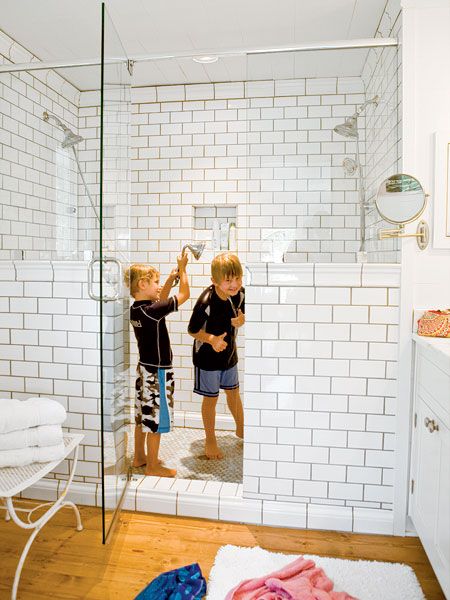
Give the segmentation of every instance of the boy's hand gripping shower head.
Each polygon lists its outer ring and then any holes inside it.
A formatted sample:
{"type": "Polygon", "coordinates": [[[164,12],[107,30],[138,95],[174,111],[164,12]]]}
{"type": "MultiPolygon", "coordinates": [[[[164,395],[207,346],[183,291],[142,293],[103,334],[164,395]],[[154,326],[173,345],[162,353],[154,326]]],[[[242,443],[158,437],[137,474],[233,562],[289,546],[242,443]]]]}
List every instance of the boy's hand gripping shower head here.
{"type": "MultiPolygon", "coordinates": [[[[198,260],[202,254],[206,245],[205,241],[193,244],[186,244],[183,246],[181,254],[184,255],[187,249],[191,251],[195,259],[198,260]]],[[[173,283],[173,287],[177,286],[179,282],[179,276],[178,274],[173,283]]]]}

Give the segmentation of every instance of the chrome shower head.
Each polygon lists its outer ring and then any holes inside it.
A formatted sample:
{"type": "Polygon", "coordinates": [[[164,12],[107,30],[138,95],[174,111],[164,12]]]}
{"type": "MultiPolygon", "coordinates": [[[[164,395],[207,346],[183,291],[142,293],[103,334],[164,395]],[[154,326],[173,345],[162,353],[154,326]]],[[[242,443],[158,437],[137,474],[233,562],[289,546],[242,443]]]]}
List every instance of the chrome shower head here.
{"type": "Polygon", "coordinates": [[[182,254],[183,256],[188,248],[192,253],[195,259],[198,261],[205,248],[206,244],[206,242],[203,242],[205,241],[193,244],[187,244],[183,246],[182,250],[182,254]]]}
{"type": "Polygon", "coordinates": [[[44,110],[43,117],[44,121],[48,122],[52,118],[56,125],[62,129],[65,135],[64,139],[60,145],[64,148],[68,148],[73,147],[77,144],[83,141],[83,137],[76,134],[63,123],[61,122],[59,118],[52,114],[44,110]]]}
{"type": "MultiPolygon", "coordinates": [[[[206,241],[201,241],[203,242],[185,244],[182,249],[181,254],[185,255],[187,249],[189,249],[193,255],[196,260],[198,260],[202,254],[206,246],[206,241]]],[[[180,279],[178,275],[173,282],[173,287],[177,286],[180,279]]]]}
{"type": "Polygon", "coordinates": [[[333,130],[340,135],[349,138],[358,138],[358,134],[357,119],[360,114],[365,110],[368,105],[373,104],[378,105],[380,99],[379,96],[374,96],[372,99],[368,100],[362,104],[352,116],[347,118],[342,124],[335,126],[333,130]]]}
{"type": "Polygon", "coordinates": [[[346,119],[345,122],[334,127],[334,132],[338,133],[338,134],[348,138],[358,138],[357,117],[358,116],[354,115],[346,119]]]}
{"type": "Polygon", "coordinates": [[[83,137],[79,135],[76,134],[69,129],[65,128],[67,129],[65,131],[64,129],[65,137],[61,145],[62,145],[63,148],[69,148],[74,146],[83,141],[83,137]]]}

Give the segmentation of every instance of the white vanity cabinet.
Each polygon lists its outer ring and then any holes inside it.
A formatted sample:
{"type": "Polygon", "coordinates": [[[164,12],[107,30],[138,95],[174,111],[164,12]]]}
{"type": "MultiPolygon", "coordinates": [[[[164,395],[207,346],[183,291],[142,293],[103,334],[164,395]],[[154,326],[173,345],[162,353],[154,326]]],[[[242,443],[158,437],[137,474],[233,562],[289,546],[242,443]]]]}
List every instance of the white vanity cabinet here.
{"type": "Polygon", "coordinates": [[[412,457],[411,464],[411,483],[409,513],[411,518],[446,597],[450,600],[450,340],[422,338],[414,336],[416,344],[412,457]]]}

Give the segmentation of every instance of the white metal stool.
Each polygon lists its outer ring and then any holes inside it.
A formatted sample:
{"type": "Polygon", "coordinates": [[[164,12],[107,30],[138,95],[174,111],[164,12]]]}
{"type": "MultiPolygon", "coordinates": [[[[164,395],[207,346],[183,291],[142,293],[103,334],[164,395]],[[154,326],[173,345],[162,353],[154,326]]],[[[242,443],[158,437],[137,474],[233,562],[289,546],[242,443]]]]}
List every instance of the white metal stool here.
{"type": "Polygon", "coordinates": [[[44,525],[63,507],[68,506],[74,510],[76,518],[76,527],[79,532],[83,529],[78,508],[74,503],[65,499],[74,476],[78,458],[79,445],[85,435],[80,434],[64,434],[65,454],[60,460],[44,463],[34,463],[21,467],[0,468],[0,497],[3,503],[0,507],[6,510],[6,521],[12,519],[19,527],[33,531],[22,552],[15,574],[11,596],[11,600],[16,600],[18,587],[22,569],[28,553],[35,538],[44,525]],[[14,497],[38,481],[53,470],[60,462],[69,456],[73,451],[73,458],[69,477],[63,491],[56,501],[43,503],[31,509],[15,508],[13,504],[14,497]],[[31,521],[32,513],[46,505],[50,506],[41,517],[35,521],[31,521]],[[17,511],[28,513],[27,520],[23,520],[18,516],[17,511]]]}

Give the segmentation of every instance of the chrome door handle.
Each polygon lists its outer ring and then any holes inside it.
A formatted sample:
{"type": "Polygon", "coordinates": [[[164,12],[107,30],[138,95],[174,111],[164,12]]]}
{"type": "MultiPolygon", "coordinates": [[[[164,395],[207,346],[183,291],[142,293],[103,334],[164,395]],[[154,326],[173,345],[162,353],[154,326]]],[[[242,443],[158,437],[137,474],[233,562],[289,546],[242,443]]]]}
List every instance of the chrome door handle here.
{"type": "Polygon", "coordinates": [[[97,262],[100,263],[100,258],[94,258],[89,262],[88,269],[88,293],[91,299],[98,301],[107,302],[112,301],[116,301],[120,296],[122,277],[122,266],[119,260],[114,258],[106,257],[102,259],[103,264],[112,263],[116,264],[118,269],[118,274],[117,287],[116,291],[113,295],[109,295],[100,296],[94,293],[94,267],[97,262]]]}
{"type": "Polygon", "coordinates": [[[99,262],[101,260],[97,258],[93,258],[89,263],[88,268],[88,294],[90,298],[96,301],[101,301],[101,297],[95,294],[93,289],[94,283],[94,267],[95,263],[99,262]]]}

